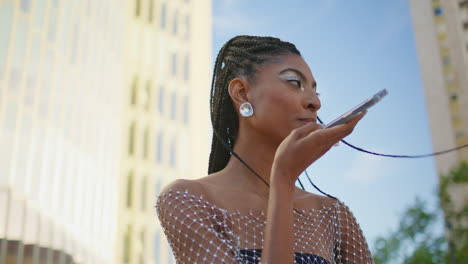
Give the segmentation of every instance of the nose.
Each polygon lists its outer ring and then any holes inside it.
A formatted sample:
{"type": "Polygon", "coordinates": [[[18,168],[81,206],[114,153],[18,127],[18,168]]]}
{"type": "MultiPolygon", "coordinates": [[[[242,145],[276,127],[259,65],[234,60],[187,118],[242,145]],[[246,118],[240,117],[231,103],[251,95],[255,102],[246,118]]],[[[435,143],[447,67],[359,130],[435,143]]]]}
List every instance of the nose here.
{"type": "Polygon", "coordinates": [[[306,94],[305,96],[304,107],[313,111],[318,111],[321,107],[321,103],[319,98],[316,92],[314,91],[310,91],[312,92],[304,93],[306,94]]]}

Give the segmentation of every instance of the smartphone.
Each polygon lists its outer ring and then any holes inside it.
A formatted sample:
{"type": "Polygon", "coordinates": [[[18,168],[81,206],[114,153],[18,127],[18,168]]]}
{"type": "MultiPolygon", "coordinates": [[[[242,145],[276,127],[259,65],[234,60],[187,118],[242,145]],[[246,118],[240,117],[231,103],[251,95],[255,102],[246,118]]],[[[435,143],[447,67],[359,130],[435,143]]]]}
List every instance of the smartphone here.
{"type": "Polygon", "coordinates": [[[325,128],[329,128],[335,126],[345,123],[363,111],[366,110],[380,101],[383,97],[387,95],[388,93],[386,89],[383,89],[371,97],[361,103],[355,107],[345,113],[336,119],[325,126],[325,128]]]}

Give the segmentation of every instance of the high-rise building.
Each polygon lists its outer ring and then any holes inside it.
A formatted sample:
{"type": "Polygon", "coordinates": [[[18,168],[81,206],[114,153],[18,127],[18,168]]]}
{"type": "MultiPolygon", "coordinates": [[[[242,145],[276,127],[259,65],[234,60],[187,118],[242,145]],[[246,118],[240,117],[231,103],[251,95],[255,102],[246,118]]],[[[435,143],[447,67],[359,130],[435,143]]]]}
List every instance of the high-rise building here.
{"type": "Polygon", "coordinates": [[[207,0],[136,0],[120,1],[0,0],[0,263],[171,263],[171,253],[156,217],[154,207],[156,196],[162,186],[177,178],[192,178],[206,175],[209,149],[209,96],[211,52],[211,2],[207,0]]]}
{"type": "MultiPolygon", "coordinates": [[[[435,151],[443,150],[468,144],[468,0],[411,0],[410,4],[413,20],[416,43],[425,94],[433,145],[435,151]]],[[[446,175],[462,161],[468,161],[468,150],[464,148],[454,152],[438,156],[435,160],[439,175],[446,175]]],[[[466,184],[459,184],[450,190],[451,197],[456,207],[462,208],[468,204],[468,191],[466,184]]]]}
{"type": "MultiPolygon", "coordinates": [[[[468,7],[468,0],[438,0],[426,1],[412,0],[410,3],[413,20],[415,36],[427,106],[434,150],[442,150],[468,144],[468,7]]],[[[445,174],[454,166],[462,160],[468,160],[468,152],[465,148],[457,152],[436,157],[436,163],[439,173],[445,174]]]]}
{"type": "Polygon", "coordinates": [[[155,215],[155,198],[162,187],[174,179],[200,177],[207,173],[209,141],[209,95],[211,51],[211,2],[207,0],[202,1],[184,0],[133,0],[127,1],[125,29],[125,54],[124,63],[126,100],[123,107],[124,119],[123,123],[122,154],[119,203],[119,228],[116,251],[118,263],[148,263],[154,255],[158,256],[158,263],[170,263],[174,261],[171,251],[155,215]]]}

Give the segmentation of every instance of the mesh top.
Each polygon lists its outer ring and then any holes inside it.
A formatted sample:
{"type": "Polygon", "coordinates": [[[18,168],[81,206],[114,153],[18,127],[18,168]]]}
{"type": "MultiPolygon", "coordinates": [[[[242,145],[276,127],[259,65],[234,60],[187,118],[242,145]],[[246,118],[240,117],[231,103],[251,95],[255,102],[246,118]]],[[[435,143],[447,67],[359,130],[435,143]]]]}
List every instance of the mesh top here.
{"type": "MultiPolygon", "coordinates": [[[[263,245],[264,230],[266,225],[266,212],[251,209],[248,213],[233,212],[220,208],[200,196],[194,195],[187,191],[169,190],[158,196],[156,207],[160,222],[178,263],[258,263],[263,245]]],[[[338,200],[331,205],[309,210],[294,210],[294,246],[295,258],[294,263],[301,264],[309,264],[354,263],[358,264],[373,263],[372,257],[365,239],[361,230],[349,208],[342,202],[338,200]]]]}

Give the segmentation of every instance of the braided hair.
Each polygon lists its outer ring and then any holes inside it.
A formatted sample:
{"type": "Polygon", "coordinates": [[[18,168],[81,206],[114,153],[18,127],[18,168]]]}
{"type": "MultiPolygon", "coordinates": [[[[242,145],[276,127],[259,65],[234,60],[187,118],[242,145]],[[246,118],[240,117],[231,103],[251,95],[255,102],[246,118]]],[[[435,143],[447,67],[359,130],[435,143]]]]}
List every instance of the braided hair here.
{"type": "Polygon", "coordinates": [[[242,76],[250,81],[254,80],[255,74],[258,67],[262,64],[272,60],[277,56],[290,54],[301,55],[294,44],[272,37],[265,37],[240,35],[230,39],[221,49],[218,54],[215,62],[211,88],[210,108],[211,112],[211,120],[213,128],[213,134],[208,171],[209,174],[217,172],[225,168],[229,160],[231,155],[235,155],[238,159],[248,167],[233,151],[235,141],[238,133],[239,123],[238,117],[232,101],[228,91],[228,86],[231,80],[237,77],[242,76]]]}

